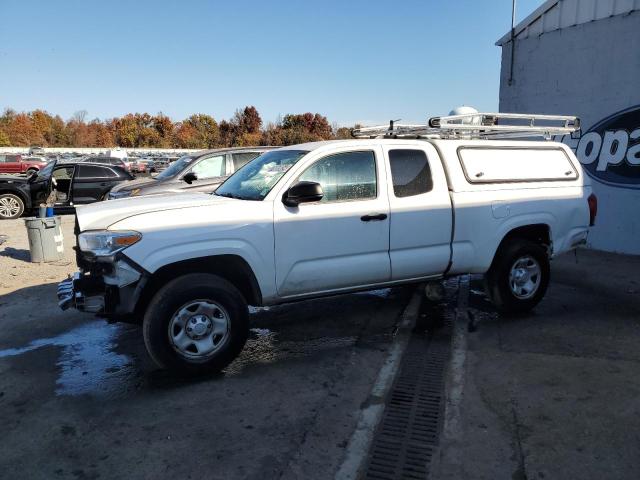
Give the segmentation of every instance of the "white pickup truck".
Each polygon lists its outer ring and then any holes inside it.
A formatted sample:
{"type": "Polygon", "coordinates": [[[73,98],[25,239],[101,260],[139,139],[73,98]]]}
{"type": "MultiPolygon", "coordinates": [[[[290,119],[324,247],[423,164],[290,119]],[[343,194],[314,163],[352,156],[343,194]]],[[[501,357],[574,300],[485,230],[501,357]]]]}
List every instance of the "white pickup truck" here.
{"type": "Polygon", "coordinates": [[[551,258],[585,243],[597,209],[590,185],[572,151],[562,143],[491,139],[492,128],[458,131],[435,122],[422,133],[411,134],[416,127],[393,126],[381,135],[364,128],[359,139],[302,144],[266,152],[229,178],[214,194],[174,194],[109,201],[76,208],[77,261],[81,271],[58,286],[59,306],[96,313],[114,321],[142,321],[145,345],[158,366],[190,372],[214,371],[226,367],[241,351],[248,336],[248,305],[265,306],[329,295],[433,280],[467,273],[486,274],[489,297],[502,312],[524,312],[534,307],[544,295],[549,281],[551,258]]]}

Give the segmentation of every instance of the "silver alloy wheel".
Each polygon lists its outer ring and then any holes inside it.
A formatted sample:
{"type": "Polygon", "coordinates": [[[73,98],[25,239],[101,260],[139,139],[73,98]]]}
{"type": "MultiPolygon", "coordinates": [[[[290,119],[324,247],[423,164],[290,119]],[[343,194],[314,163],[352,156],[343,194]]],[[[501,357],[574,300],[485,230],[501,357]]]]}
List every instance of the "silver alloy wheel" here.
{"type": "Polygon", "coordinates": [[[0,217],[7,218],[13,217],[18,214],[21,208],[19,201],[15,198],[10,196],[7,196],[0,198],[0,217]]]}
{"type": "Polygon", "coordinates": [[[194,361],[201,361],[211,356],[225,344],[229,336],[229,316],[226,310],[219,304],[207,299],[200,299],[188,302],[177,310],[172,317],[169,323],[168,333],[170,342],[175,351],[186,359],[194,361]]]}
{"type": "Polygon", "coordinates": [[[531,256],[527,255],[519,258],[514,263],[509,274],[509,284],[512,292],[515,297],[523,300],[528,299],[534,296],[540,286],[542,273],[541,268],[537,260],[531,256]]]}

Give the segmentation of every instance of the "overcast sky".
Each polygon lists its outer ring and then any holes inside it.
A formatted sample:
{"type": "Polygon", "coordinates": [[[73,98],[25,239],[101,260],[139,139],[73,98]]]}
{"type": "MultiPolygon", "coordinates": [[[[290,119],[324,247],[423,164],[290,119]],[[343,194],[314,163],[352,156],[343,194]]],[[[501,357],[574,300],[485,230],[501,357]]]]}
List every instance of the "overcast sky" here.
{"type": "MultiPolygon", "coordinates": [[[[457,105],[468,104],[485,111],[497,111],[501,49],[493,43],[511,28],[511,0],[386,0],[296,1],[292,0],[172,1],[64,1],[0,0],[0,109],[10,107],[19,111],[42,108],[68,119],[77,110],[86,110],[89,118],[108,118],[131,112],[164,113],[178,121],[192,113],[208,113],[219,119],[231,117],[236,108],[255,104],[265,121],[275,120],[280,113],[320,112],[339,124],[383,122],[396,117],[408,121],[420,121],[431,115],[444,114],[457,105]]],[[[518,19],[522,19],[541,4],[542,0],[518,0],[518,19]]]]}

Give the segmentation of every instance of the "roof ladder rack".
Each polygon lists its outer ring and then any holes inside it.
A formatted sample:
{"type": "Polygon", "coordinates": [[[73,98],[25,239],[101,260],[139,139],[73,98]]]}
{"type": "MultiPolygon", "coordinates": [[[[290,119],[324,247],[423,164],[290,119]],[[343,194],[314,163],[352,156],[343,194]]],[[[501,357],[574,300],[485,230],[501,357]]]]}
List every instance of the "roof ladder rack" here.
{"type": "Polygon", "coordinates": [[[430,118],[427,124],[402,124],[392,120],[388,125],[357,128],[352,130],[352,135],[357,138],[423,138],[460,139],[489,139],[535,137],[543,137],[549,140],[552,136],[570,134],[580,129],[580,121],[578,117],[569,116],[500,113],[469,113],[471,114],[454,115],[430,118]]]}

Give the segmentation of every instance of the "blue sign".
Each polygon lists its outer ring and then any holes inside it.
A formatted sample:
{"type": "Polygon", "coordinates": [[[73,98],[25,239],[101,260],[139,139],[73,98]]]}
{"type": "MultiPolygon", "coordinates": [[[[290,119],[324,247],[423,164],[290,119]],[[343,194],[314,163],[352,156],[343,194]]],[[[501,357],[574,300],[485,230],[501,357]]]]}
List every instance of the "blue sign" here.
{"type": "Polygon", "coordinates": [[[576,149],[576,155],[586,171],[590,176],[603,183],[618,187],[640,189],[640,104],[616,113],[598,122],[582,135],[576,149]]]}

